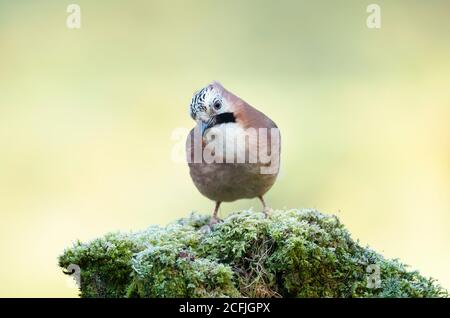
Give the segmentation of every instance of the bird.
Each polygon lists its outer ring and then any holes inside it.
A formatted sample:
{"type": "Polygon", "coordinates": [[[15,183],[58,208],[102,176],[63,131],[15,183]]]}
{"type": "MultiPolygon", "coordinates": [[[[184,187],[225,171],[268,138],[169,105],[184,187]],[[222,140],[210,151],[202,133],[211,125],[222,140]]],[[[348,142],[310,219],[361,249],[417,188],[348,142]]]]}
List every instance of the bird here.
{"type": "Polygon", "coordinates": [[[216,203],[209,224],[210,229],[220,221],[217,216],[221,202],[230,202],[241,199],[258,198],[262,204],[264,215],[268,216],[270,209],[265,203],[264,196],[276,181],[279,171],[281,138],[278,127],[272,119],[223,87],[221,83],[215,81],[193,94],[189,109],[190,116],[196,122],[196,126],[189,132],[186,143],[186,156],[192,181],[201,194],[216,203]]]}

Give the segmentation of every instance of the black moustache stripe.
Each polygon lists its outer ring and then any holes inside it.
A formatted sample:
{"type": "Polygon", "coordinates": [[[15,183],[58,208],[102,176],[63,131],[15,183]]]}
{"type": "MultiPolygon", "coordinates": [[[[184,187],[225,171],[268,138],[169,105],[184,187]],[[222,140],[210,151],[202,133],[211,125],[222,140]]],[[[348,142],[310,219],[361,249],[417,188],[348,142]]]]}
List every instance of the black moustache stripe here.
{"type": "Polygon", "coordinates": [[[236,119],[233,113],[229,112],[227,113],[223,113],[215,116],[211,118],[208,122],[207,129],[225,123],[231,123],[236,122],[236,119]]]}

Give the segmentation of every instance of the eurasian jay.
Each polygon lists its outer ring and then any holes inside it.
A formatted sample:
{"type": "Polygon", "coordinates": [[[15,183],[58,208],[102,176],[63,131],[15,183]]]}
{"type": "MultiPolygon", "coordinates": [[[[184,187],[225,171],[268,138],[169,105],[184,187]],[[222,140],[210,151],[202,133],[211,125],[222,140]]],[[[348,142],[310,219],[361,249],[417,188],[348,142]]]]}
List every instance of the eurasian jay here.
{"type": "Polygon", "coordinates": [[[262,196],[273,186],[279,172],[280,150],[280,135],[277,126],[270,118],[227,90],[219,82],[214,82],[194,94],[189,108],[191,117],[197,122],[197,126],[191,130],[188,136],[186,146],[187,159],[192,180],[201,194],[216,202],[210,226],[218,222],[217,215],[221,202],[229,202],[245,198],[253,198],[258,197],[263,206],[263,211],[267,217],[268,209],[262,196]]]}

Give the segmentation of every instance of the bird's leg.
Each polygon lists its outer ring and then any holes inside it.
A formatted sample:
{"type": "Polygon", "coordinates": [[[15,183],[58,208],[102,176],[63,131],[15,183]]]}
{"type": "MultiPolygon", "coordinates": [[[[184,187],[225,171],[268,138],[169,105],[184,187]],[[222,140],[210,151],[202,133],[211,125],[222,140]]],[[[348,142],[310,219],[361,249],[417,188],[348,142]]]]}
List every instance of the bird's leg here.
{"type": "Polygon", "coordinates": [[[218,220],[217,216],[221,202],[222,201],[217,201],[215,207],[212,218],[211,217],[209,225],[212,226],[218,223],[219,220],[218,220]]]}
{"type": "Polygon", "coordinates": [[[263,212],[266,218],[269,216],[270,208],[268,208],[264,200],[263,196],[258,196],[258,197],[261,202],[263,206],[263,212]]]}

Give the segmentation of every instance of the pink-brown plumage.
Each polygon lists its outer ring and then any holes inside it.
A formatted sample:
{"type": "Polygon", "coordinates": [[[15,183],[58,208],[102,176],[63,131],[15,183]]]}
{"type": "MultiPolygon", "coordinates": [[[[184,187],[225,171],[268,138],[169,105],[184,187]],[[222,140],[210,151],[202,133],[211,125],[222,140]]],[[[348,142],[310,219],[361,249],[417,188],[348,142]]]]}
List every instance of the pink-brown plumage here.
{"type": "Polygon", "coordinates": [[[266,207],[262,196],[271,188],[275,181],[279,170],[279,157],[280,153],[279,132],[275,123],[264,114],[224,88],[221,84],[214,82],[195,94],[191,106],[191,115],[197,122],[197,127],[191,130],[187,140],[186,151],[191,178],[199,191],[208,198],[216,202],[216,206],[211,223],[215,223],[217,219],[217,212],[221,202],[228,202],[246,198],[260,198],[266,212],[266,207]],[[200,161],[194,162],[194,154],[197,147],[201,148],[202,153],[211,145],[215,146],[214,154],[215,161],[211,162],[202,157],[200,161]],[[260,151],[266,151],[274,160],[276,165],[271,173],[261,173],[270,164],[260,159],[260,151]],[[263,130],[267,130],[267,138],[263,138],[259,135],[253,139],[253,132],[258,133],[263,130]],[[227,155],[237,158],[245,159],[245,162],[229,162],[227,155]],[[219,142],[217,136],[225,136],[223,146],[219,142]],[[244,144],[232,143],[240,138],[246,140],[244,144]],[[252,155],[255,160],[251,162],[248,160],[252,155]],[[195,142],[196,137],[202,139],[195,142]],[[207,128],[203,132],[203,127],[207,128]]]}

